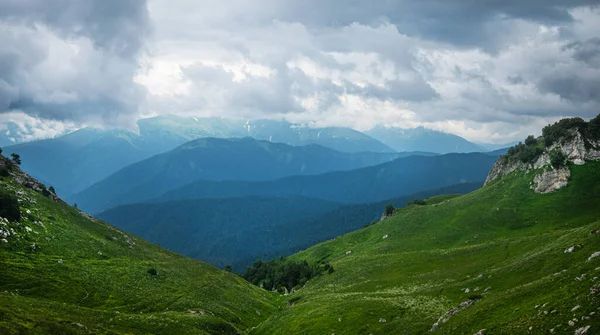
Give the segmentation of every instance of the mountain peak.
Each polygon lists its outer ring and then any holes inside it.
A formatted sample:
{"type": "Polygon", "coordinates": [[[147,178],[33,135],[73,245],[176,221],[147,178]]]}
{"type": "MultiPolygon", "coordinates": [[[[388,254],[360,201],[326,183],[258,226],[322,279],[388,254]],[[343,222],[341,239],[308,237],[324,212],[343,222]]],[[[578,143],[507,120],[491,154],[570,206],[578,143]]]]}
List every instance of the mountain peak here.
{"type": "Polygon", "coordinates": [[[400,152],[405,151],[421,151],[438,153],[443,154],[454,152],[464,153],[469,152],[480,152],[485,151],[483,148],[457,135],[436,130],[429,129],[422,126],[414,128],[401,128],[383,125],[378,125],[365,133],[400,152]]]}

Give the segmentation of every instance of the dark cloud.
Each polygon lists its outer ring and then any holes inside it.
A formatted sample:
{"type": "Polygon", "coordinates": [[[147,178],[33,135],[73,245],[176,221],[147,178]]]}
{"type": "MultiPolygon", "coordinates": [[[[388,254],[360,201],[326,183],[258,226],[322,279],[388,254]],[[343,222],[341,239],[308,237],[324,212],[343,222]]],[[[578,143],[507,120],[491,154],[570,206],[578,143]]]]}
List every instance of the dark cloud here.
{"type": "Polygon", "coordinates": [[[394,124],[399,119],[409,122],[409,126],[436,124],[472,132],[476,124],[481,135],[489,124],[503,124],[497,129],[511,129],[506,125],[566,115],[587,114],[600,106],[599,92],[600,45],[598,0],[427,0],[384,0],[371,2],[355,0],[258,1],[154,0],[148,3],[142,0],[0,0],[0,112],[19,110],[46,119],[107,123],[130,122],[139,116],[140,106],[148,102],[149,113],[164,114],[172,111],[227,116],[262,117],[286,115],[321,124],[365,127],[375,122],[394,124]]]}
{"type": "Polygon", "coordinates": [[[592,102],[596,103],[600,103],[600,77],[586,78],[575,73],[562,75],[544,77],[538,84],[538,87],[542,93],[552,93],[557,95],[564,99],[574,103],[588,103],[592,102]]]}
{"type": "Polygon", "coordinates": [[[50,2],[46,0],[5,0],[0,3],[0,20],[12,23],[24,23],[30,25],[43,24],[67,38],[74,35],[89,37],[97,47],[122,56],[130,56],[137,53],[143,45],[145,38],[149,31],[149,16],[145,0],[54,0],[50,2]]]}
{"type": "Polygon", "coordinates": [[[600,66],[600,37],[596,37],[583,41],[577,41],[569,43],[563,47],[563,50],[569,50],[573,51],[573,56],[576,60],[587,63],[591,65],[600,66]]]}
{"type": "Polygon", "coordinates": [[[599,5],[598,0],[507,0],[503,1],[489,0],[461,0],[457,1],[435,0],[426,1],[418,0],[386,0],[374,2],[353,0],[345,1],[341,4],[339,0],[308,0],[291,4],[287,3],[277,14],[277,19],[284,19],[319,26],[345,26],[355,22],[370,25],[383,21],[389,21],[397,27],[401,33],[458,45],[488,45],[490,37],[502,35],[503,31],[489,26],[490,21],[498,23],[507,18],[514,18],[546,24],[568,23],[574,20],[568,10],[578,7],[599,5]]]}
{"type": "Polygon", "coordinates": [[[126,120],[131,125],[137,116],[137,105],[143,98],[143,89],[132,81],[139,65],[137,57],[142,49],[149,29],[149,17],[145,1],[129,0],[57,0],[52,2],[41,0],[10,0],[0,2],[0,112],[19,110],[39,118],[85,122],[91,120],[111,121],[116,120],[126,120]]]}

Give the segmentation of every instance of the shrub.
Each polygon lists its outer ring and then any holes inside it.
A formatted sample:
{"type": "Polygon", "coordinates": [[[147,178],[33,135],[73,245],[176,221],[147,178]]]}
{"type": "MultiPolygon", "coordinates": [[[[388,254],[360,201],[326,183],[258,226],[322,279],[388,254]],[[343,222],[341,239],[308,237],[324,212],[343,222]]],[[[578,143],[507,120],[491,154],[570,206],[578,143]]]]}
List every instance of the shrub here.
{"type": "Polygon", "coordinates": [[[44,197],[49,197],[51,194],[51,192],[43,185],[41,186],[42,192],[41,190],[42,195],[46,196],[44,197]]]}
{"type": "Polygon", "coordinates": [[[525,141],[525,145],[528,146],[533,146],[537,145],[537,140],[533,135],[529,135],[526,139],[525,141]]]}
{"type": "Polygon", "coordinates": [[[52,194],[56,195],[56,192],[53,186],[51,186],[50,185],[49,190],[52,194]]]}
{"type": "Polygon", "coordinates": [[[549,156],[551,165],[555,168],[559,168],[565,166],[567,162],[567,157],[562,151],[560,148],[556,148],[552,150],[551,149],[549,156]]]}
{"type": "Polygon", "coordinates": [[[388,204],[386,205],[385,214],[387,216],[391,216],[393,213],[395,209],[393,205],[392,204],[388,204]]]}
{"type": "Polygon", "coordinates": [[[262,285],[266,290],[272,290],[274,289],[283,291],[286,287],[288,291],[297,286],[302,286],[310,279],[320,274],[325,271],[329,273],[333,273],[333,268],[328,264],[311,266],[305,261],[298,262],[292,261],[287,261],[282,259],[265,262],[258,260],[251,266],[247,268],[242,277],[253,284],[258,286],[262,285]]]}
{"type": "Polygon", "coordinates": [[[225,271],[230,272],[232,272],[232,266],[230,265],[226,265],[225,267],[225,271]]]}
{"type": "Polygon", "coordinates": [[[147,273],[152,276],[155,277],[159,274],[158,273],[156,269],[152,268],[151,268],[149,269],[148,269],[147,273]]]}
{"type": "Polygon", "coordinates": [[[19,204],[18,199],[14,196],[7,193],[1,192],[0,195],[0,216],[5,218],[11,221],[20,221],[21,217],[20,207],[19,204]]]}
{"type": "Polygon", "coordinates": [[[424,200],[418,199],[417,200],[413,200],[409,202],[408,201],[408,205],[426,205],[426,202],[424,200]]]}
{"type": "Polygon", "coordinates": [[[591,138],[596,140],[600,140],[600,113],[599,115],[589,121],[588,128],[588,133],[587,135],[591,138]]]}
{"type": "Polygon", "coordinates": [[[20,165],[21,163],[20,155],[16,154],[17,153],[13,153],[11,154],[12,160],[15,164],[20,165]]]}
{"type": "Polygon", "coordinates": [[[1,166],[0,169],[0,177],[8,177],[9,175],[9,171],[7,167],[5,166],[1,166]]]}
{"type": "MultiPolygon", "coordinates": [[[[544,149],[537,145],[537,141],[534,138],[536,145],[528,145],[521,143],[509,148],[508,153],[509,156],[517,159],[524,163],[532,163],[543,153],[544,149]]],[[[528,143],[532,143],[530,139],[528,143]]]]}
{"type": "Polygon", "coordinates": [[[569,140],[573,135],[571,131],[572,129],[576,129],[581,132],[585,132],[587,127],[587,123],[583,119],[579,118],[567,118],[559,121],[551,125],[549,125],[543,128],[542,133],[544,140],[545,145],[549,146],[559,140],[569,140]]]}

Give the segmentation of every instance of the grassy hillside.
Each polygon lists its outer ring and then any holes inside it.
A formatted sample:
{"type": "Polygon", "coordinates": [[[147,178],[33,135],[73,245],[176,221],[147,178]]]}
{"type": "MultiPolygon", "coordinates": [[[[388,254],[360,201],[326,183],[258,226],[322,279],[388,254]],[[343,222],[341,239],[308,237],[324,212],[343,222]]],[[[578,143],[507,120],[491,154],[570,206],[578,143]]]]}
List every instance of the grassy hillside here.
{"type": "Polygon", "coordinates": [[[360,228],[380,218],[388,202],[397,207],[405,206],[410,200],[419,199],[433,195],[451,193],[466,193],[481,187],[481,182],[455,185],[442,189],[426,191],[419,194],[390,199],[383,202],[341,206],[340,204],[318,199],[299,197],[261,197],[255,196],[220,199],[201,199],[174,201],[159,203],[145,203],[120,206],[99,214],[99,218],[116,226],[176,252],[222,267],[232,264],[234,271],[241,271],[258,259],[265,260],[289,255],[326,240],[360,228]]]}
{"type": "MultiPolygon", "coordinates": [[[[62,202],[20,185],[13,176],[1,178],[0,194],[17,195],[20,202],[21,222],[0,221],[0,334],[7,334],[203,334],[235,334],[253,328],[278,309],[276,302],[278,297],[249,284],[239,277],[206,264],[175,254],[95,219],[90,218],[62,202]]],[[[35,188],[41,186],[14,170],[19,180],[35,188]]],[[[7,162],[1,158],[2,165],[7,162]]]]}
{"type": "Polygon", "coordinates": [[[260,324],[254,334],[423,334],[434,328],[433,334],[473,334],[483,329],[483,334],[573,334],[576,329],[590,326],[588,334],[600,333],[600,257],[590,258],[600,247],[600,162],[589,162],[582,166],[573,166],[570,185],[554,193],[543,195],[535,194],[529,187],[534,174],[514,174],[495,181],[481,189],[463,196],[446,196],[430,198],[424,206],[414,205],[398,210],[393,217],[374,225],[315,246],[295,255],[290,259],[327,262],[337,270],[333,274],[313,279],[293,296],[288,296],[289,307],[260,324]],[[575,245],[573,252],[565,251],[575,245]]]}

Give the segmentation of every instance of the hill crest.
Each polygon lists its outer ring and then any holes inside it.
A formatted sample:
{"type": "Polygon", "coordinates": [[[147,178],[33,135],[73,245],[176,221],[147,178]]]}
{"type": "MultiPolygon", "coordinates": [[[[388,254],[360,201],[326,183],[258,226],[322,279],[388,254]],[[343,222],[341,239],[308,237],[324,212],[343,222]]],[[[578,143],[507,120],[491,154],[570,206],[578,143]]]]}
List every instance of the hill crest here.
{"type": "Polygon", "coordinates": [[[579,118],[564,119],[551,125],[544,127],[542,136],[536,138],[529,136],[524,142],[510,148],[507,154],[500,156],[494,165],[487,178],[485,184],[517,171],[528,172],[534,170],[543,169],[533,179],[531,187],[536,193],[548,193],[567,186],[570,175],[569,164],[582,165],[587,161],[600,160],[600,114],[597,117],[587,122],[579,118]]]}

